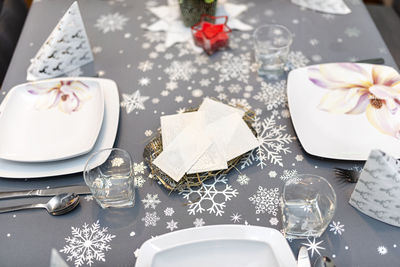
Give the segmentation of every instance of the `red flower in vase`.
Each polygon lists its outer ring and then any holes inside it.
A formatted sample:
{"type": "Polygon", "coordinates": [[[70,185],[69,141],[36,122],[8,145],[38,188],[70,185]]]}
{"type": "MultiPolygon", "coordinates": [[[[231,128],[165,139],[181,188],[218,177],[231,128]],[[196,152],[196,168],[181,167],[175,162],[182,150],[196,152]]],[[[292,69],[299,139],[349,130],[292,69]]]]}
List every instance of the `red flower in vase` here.
{"type": "Polygon", "coordinates": [[[206,15],[202,15],[200,22],[192,26],[192,32],[195,44],[203,48],[206,53],[210,55],[216,51],[229,45],[229,34],[232,30],[226,25],[228,20],[228,16],[221,16],[217,17],[206,15]],[[216,23],[212,23],[212,20],[216,22],[221,20],[222,18],[225,22],[217,24],[216,23]]]}

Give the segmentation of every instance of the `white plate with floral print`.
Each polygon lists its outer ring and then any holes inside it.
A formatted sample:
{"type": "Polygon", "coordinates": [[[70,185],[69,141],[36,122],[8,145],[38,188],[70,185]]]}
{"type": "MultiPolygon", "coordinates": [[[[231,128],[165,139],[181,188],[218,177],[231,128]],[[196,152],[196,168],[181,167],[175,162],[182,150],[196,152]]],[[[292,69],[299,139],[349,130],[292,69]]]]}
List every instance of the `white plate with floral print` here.
{"type": "Polygon", "coordinates": [[[0,106],[0,159],[24,162],[41,162],[61,160],[78,156],[86,153],[93,148],[102,124],[104,112],[104,96],[98,82],[78,79],[65,80],[54,79],[35,82],[25,83],[12,88],[0,106]]]}
{"type": "MultiPolygon", "coordinates": [[[[24,162],[12,161],[0,159],[0,177],[9,178],[37,178],[54,176],[82,172],[88,158],[90,157],[91,153],[87,153],[82,155],[64,160],[43,162],[24,162]]],[[[73,78],[67,78],[53,79],[60,81],[76,80],[97,82],[102,90],[104,97],[104,116],[100,131],[93,147],[91,151],[96,151],[107,148],[113,147],[118,128],[120,107],[118,89],[116,84],[113,80],[94,78],[85,78],[81,77],[73,78]]]]}
{"type": "Polygon", "coordinates": [[[305,151],[313,155],[328,158],[348,160],[366,160],[372,149],[380,149],[400,159],[400,75],[395,69],[386,66],[367,64],[345,63],[330,63],[311,66],[294,70],[289,73],[287,88],[289,108],[296,133],[305,151]]]}
{"type": "Polygon", "coordinates": [[[280,232],[274,229],[270,228],[256,226],[234,225],[215,225],[186,229],[166,234],[148,240],[140,247],[136,267],[202,267],[206,266],[233,267],[254,266],[265,267],[269,266],[282,267],[292,267],[297,265],[292,252],[286,240],[280,232]]]}

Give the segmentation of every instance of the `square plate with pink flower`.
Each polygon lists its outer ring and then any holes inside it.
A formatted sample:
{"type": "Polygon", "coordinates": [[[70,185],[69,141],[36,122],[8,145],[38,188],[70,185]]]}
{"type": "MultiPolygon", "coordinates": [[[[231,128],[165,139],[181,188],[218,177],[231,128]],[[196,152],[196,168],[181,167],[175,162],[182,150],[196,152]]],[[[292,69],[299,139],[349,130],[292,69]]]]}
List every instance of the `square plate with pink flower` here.
{"type": "Polygon", "coordinates": [[[289,73],[287,89],[289,106],[294,127],[300,141],[306,151],[313,155],[329,158],[349,160],[366,160],[372,149],[380,149],[400,159],[400,75],[395,69],[386,66],[367,64],[345,63],[331,63],[311,66],[294,70],[289,73]]]}
{"type": "Polygon", "coordinates": [[[86,153],[93,148],[101,128],[104,112],[104,100],[103,91],[96,81],[72,78],[71,80],[57,79],[22,84],[12,88],[0,106],[0,159],[24,162],[41,162],[61,160],[78,156],[86,153]]]}

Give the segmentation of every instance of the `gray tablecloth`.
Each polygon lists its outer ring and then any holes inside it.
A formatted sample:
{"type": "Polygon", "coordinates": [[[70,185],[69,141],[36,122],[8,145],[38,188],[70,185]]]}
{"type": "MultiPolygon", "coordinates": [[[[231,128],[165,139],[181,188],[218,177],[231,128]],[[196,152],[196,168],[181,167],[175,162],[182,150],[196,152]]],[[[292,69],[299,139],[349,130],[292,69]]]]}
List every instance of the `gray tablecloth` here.
{"type": "MultiPolygon", "coordinates": [[[[232,32],[231,49],[211,56],[195,54],[181,44],[165,50],[163,34],[146,32],[143,27],[158,20],[146,7],[163,5],[167,1],[85,0],[79,2],[89,38],[95,53],[95,68],[98,75],[117,81],[122,105],[116,145],[129,151],[133,156],[136,166],[136,207],[123,210],[103,210],[89,197],[83,198],[80,207],[69,214],[59,217],[52,217],[39,210],[0,214],[0,266],[48,266],[53,247],[70,266],[134,266],[138,249],[147,239],[172,231],[197,226],[217,224],[251,224],[281,229],[281,214],[275,200],[280,196],[283,182],[297,173],[310,173],[320,175],[328,179],[335,189],[338,201],[336,214],[322,238],[288,242],[296,255],[301,244],[308,248],[313,262],[319,254],[332,257],[338,266],[396,266],[400,261],[400,229],[372,219],[360,213],[348,204],[348,199],[355,185],[343,183],[334,178],[331,167],[338,166],[361,170],[362,162],[338,161],[316,158],[305,153],[295,136],[286,102],[284,81],[259,79],[251,67],[253,58],[250,32],[232,32]],[[170,193],[148,178],[148,170],[141,167],[143,150],[146,141],[160,126],[159,117],[199,105],[205,96],[215,97],[231,103],[240,103],[256,110],[260,134],[265,138],[262,146],[241,163],[240,170],[207,182],[205,186],[212,194],[191,205],[184,205],[198,196],[199,191],[194,190],[180,194],[170,193]],[[144,97],[138,100],[144,109],[131,100],[137,90],[144,97]],[[238,75],[223,76],[221,68],[230,72],[237,71],[238,75]],[[270,200],[263,203],[258,199],[263,196],[270,200]],[[286,139],[279,145],[281,138],[286,139]]],[[[345,61],[378,57],[383,57],[387,65],[396,66],[361,0],[346,0],[353,12],[345,16],[322,14],[295,6],[288,0],[254,0],[246,3],[249,9],[240,16],[241,20],[254,26],[269,23],[285,24],[295,35],[290,61],[292,68],[322,62],[345,61]]],[[[28,63],[72,1],[36,0],[31,9],[0,94],[2,100],[11,87],[25,81],[28,63]]],[[[65,176],[31,180],[0,179],[0,190],[12,190],[83,183],[82,173],[65,176]]],[[[29,200],[1,200],[1,206],[25,202],[29,200]]]]}

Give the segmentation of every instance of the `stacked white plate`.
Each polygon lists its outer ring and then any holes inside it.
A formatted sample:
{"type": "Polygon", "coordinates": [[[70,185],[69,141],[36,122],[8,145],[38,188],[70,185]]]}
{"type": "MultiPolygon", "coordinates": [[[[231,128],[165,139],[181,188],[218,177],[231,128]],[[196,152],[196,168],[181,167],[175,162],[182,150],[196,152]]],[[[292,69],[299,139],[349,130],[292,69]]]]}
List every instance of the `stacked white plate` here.
{"type": "Polygon", "coordinates": [[[68,174],[82,171],[87,160],[92,152],[113,146],[117,132],[119,117],[119,98],[117,85],[114,81],[105,79],[76,77],[78,78],[66,77],[22,84],[14,87],[10,90],[0,106],[0,177],[13,178],[36,178],[68,174]]]}

